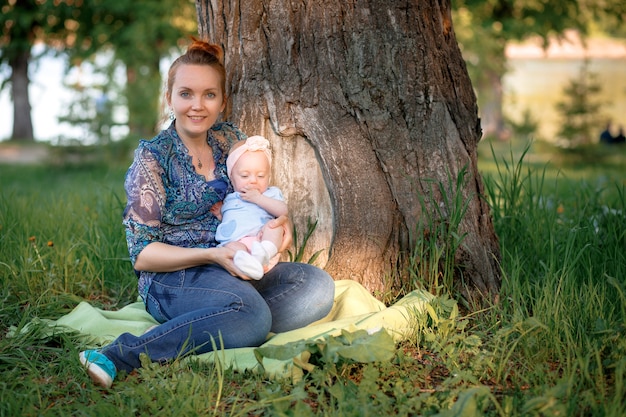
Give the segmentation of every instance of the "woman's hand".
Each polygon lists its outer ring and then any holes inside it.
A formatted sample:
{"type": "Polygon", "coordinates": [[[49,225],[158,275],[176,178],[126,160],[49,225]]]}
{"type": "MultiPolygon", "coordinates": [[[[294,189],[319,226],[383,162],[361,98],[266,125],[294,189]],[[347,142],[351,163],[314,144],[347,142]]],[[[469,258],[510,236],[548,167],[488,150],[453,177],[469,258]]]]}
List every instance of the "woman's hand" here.
{"type": "Polygon", "coordinates": [[[241,272],[235,265],[233,259],[234,255],[236,251],[233,249],[226,246],[217,247],[208,249],[206,250],[211,251],[211,255],[212,263],[218,264],[224,268],[228,272],[232,275],[244,280],[253,280],[241,272]]]}
{"type": "Polygon", "coordinates": [[[217,218],[221,221],[222,219],[221,209],[223,205],[223,201],[220,201],[216,203],[210,208],[210,212],[217,218]]]}
{"type": "Polygon", "coordinates": [[[293,242],[293,235],[292,233],[293,227],[292,223],[288,217],[283,215],[275,219],[269,221],[267,224],[270,228],[274,228],[283,227],[283,239],[281,247],[277,249],[279,253],[283,252],[291,246],[293,242]]]}

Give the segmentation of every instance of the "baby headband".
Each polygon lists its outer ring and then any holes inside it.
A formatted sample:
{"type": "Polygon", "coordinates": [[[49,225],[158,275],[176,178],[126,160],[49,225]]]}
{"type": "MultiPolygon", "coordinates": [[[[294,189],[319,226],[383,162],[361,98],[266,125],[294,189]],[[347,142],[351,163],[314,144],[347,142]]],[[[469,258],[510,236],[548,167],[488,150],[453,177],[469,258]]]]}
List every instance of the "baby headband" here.
{"type": "Polygon", "coordinates": [[[227,159],[226,163],[227,167],[227,175],[230,177],[232,169],[240,157],[247,151],[255,152],[256,151],[263,151],[267,157],[270,164],[271,165],[272,160],[269,145],[269,141],[263,137],[256,135],[257,136],[252,136],[247,139],[244,144],[239,146],[235,149],[230,152],[227,159]]]}

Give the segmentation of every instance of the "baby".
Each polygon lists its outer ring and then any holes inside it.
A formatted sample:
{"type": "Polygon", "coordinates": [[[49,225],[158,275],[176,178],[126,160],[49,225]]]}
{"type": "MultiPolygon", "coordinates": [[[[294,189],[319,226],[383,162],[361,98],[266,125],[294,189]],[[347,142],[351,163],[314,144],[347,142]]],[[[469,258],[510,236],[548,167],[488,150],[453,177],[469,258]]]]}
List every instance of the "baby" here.
{"type": "Polygon", "coordinates": [[[217,228],[216,238],[220,245],[230,247],[236,250],[233,260],[236,267],[250,278],[258,280],[279,261],[278,250],[281,246],[283,238],[283,228],[270,228],[265,226],[268,221],[287,213],[288,209],[280,189],[269,185],[271,165],[271,156],[268,140],[261,136],[251,136],[247,140],[238,142],[232,146],[226,163],[228,175],[235,191],[227,195],[221,208],[222,222],[217,228]]]}

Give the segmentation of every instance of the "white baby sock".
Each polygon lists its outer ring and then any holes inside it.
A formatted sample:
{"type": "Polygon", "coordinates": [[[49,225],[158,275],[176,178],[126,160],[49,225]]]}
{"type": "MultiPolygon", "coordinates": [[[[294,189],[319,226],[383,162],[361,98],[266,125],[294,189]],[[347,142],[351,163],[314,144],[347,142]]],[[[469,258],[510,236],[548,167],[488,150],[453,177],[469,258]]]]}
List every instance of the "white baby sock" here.
{"type": "Polygon", "coordinates": [[[263,277],[264,273],[263,265],[253,256],[247,252],[242,250],[238,250],[235,254],[233,258],[234,263],[237,268],[246,275],[251,278],[257,280],[261,279],[263,277]]]}
{"type": "Polygon", "coordinates": [[[266,240],[261,242],[261,246],[264,248],[267,253],[269,259],[273,258],[278,252],[278,249],[274,243],[270,241],[266,240]]]}
{"type": "Polygon", "coordinates": [[[251,246],[251,255],[259,261],[264,266],[268,265],[270,259],[274,257],[278,252],[277,246],[270,241],[265,241],[259,242],[253,242],[251,246]]]}

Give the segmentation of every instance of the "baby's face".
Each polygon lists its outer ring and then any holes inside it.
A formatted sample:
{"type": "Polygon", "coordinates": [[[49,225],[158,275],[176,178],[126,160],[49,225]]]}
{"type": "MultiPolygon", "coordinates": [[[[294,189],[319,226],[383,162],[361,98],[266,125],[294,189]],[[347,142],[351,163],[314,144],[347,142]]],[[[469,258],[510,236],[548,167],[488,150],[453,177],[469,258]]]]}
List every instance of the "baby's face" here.
{"type": "Polygon", "coordinates": [[[240,192],[246,190],[256,189],[261,193],[265,192],[269,186],[270,167],[269,162],[263,151],[247,151],[241,155],[231,170],[231,174],[230,179],[236,192],[240,192]]]}

